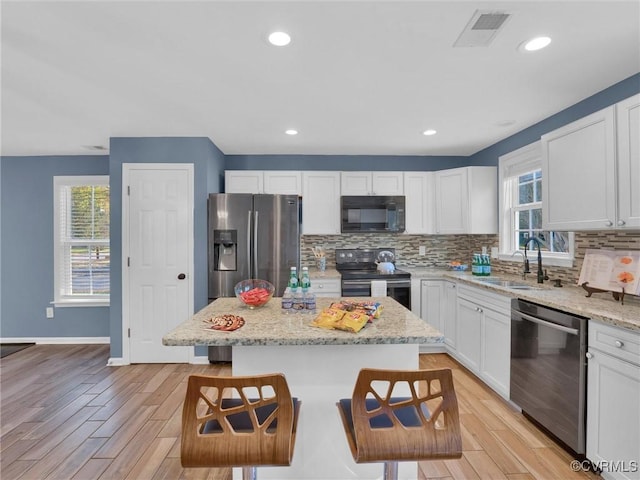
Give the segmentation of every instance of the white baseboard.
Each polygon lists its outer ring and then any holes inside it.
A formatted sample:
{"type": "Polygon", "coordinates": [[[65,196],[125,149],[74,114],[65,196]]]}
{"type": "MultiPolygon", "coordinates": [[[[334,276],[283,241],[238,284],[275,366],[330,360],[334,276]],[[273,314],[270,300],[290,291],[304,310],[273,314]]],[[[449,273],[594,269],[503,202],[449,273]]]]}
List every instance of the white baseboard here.
{"type": "Polygon", "coordinates": [[[4,338],[0,338],[0,343],[24,343],[47,344],[110,344],[110,337],[6,337],[4,338]]]}
{"type": "Polygon", "coordinates": [[[124,361],[125,360],[121,357],[110,357],[107,362],[107,366],[123,366],[130,365],[129,363],[124,361]]]}

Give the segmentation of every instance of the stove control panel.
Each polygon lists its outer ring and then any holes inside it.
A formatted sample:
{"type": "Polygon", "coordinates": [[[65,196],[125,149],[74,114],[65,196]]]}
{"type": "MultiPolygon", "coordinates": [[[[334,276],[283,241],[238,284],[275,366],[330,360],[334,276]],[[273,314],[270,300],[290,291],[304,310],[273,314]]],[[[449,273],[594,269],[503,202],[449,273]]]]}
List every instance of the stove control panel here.
{"type": "Polygon", "coordinates": [[[388,252],[395,257],[395,248],[374,248],[372,249],[335,249],[336,261],[336,265],[339,266],[347,264],[356,264],[361,266],[374,265],[378,259],[378,255],[382,252],[388,252]]]}

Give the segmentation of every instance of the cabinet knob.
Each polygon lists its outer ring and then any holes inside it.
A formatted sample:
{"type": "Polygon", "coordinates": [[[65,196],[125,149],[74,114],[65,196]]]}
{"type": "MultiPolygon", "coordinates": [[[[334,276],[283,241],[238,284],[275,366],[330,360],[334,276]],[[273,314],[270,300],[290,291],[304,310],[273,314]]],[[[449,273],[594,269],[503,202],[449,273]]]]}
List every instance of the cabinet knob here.
{"type": "Polygon", "coordinates": [[[180,280],[182,280],[186,278],[186,275],[183,273],[181,273],[176,277],[180,280]]]}
{"type": "Polygon", "coordinates": [[[323,284],[315,285],[318,286],[316,287],[320,289],[324,288],[324,285],[323,284]]]}
{"type": "Polygon", "coordinates": [[[586,353],[586,358],[589,359],[593,358],[593,355],[589,352],[586,353]]]}
{"type": "Polygon", "coordinates": [[[607,221],[605,225],[608,227],[609,227],[613,226],[613,222],[611,221],[607,221]]]}
{"type": "Polygon", "coordinates": [[[627,223],[623,220],[619,220],[617,223],[618,226],[623,226],[627,223]]]}
{"type": "Polygon", "coordinates": [[[624,344],[622,341],[618,340],[617,339],[614,343],[617,348],[621,348],[625,345],[624,344]]]}

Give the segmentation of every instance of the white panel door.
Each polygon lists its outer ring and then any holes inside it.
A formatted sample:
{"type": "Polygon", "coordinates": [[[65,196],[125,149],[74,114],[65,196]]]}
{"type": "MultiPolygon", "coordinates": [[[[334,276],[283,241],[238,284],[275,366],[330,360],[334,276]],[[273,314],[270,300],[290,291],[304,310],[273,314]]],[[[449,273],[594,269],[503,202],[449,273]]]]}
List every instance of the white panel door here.
{"type": "Polygon", "coordinates": [[[193,242],[193,166],[188,164],[165,167],[160,163],[157,168],[128,168],[128,185],[123,185],[123,189],[128,189],[128,266],[125,274],[128,278],[128,308],[130,363],[181,363],[188,362],[191,347],[167,347],[162,345],[162,336],[170,330],[193,315],[192,286],[191,277],[193,242]]]}

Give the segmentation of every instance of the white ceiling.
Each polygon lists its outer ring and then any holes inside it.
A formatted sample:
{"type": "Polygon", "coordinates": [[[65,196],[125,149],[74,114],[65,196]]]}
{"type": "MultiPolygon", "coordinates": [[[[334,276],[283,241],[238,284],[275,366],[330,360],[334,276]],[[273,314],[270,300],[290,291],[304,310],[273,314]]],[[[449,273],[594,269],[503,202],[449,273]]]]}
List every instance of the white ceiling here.
{"type": "Polygon", "coordinates": [[[1,1],[2,75],[2,155],[105,154],[85,147],[108,144],[111,136],[207,136],[226,154],[305,154],[470,155],[640,71],[640,0],[626,1],[366,1],[77,1],[1,1]],[[488,47],[453,48],[454,43],[477,9],[506,12],[512,15],[488,47]],[[543,33],[554,39],[549,47],[536,53],[521,53],[517,47],[524,40],[543,33]],[[281,28],[293,37],[290,46],[277,48],[267,44],[266,35],[281,28]],[[437,128],[438,135],[427,137],[420,133],[427,128],[437,128]],[[295,128],[301,133],[294,137],[283,134],[286,128],[295,128]]]}

